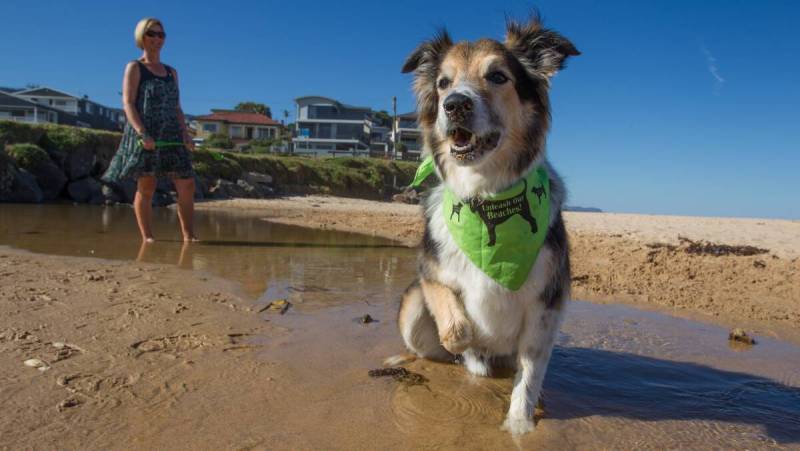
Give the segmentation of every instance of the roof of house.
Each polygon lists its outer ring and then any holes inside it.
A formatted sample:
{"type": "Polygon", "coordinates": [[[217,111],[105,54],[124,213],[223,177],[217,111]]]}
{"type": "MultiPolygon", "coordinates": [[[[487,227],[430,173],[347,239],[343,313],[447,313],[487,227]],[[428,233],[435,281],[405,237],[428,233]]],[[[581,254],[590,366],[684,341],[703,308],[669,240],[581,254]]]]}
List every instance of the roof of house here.
{"type": "Polygon", "coordinates": [[[17,95],[35,96],[63,97],[66,98],[79,98],[76,96],[74,96],[65,92],[46,87],[37,87],[16,92],[17,95]]]}
{"type": "Polygon", "coordinates": [[[32,102],[9,93],[0,91],[0,106],[13,107],[24,107],[41,109],[43,110],[56,112],[60,114],[67,114],[62,111],[54,108],[52,108],[32,102]]]}
{"type": "Polygon", "coordinates": [[[417,114],[416,111],[406,113],[397,115],[398,118],[409,119],[415,119],[417,118],[417,114]]]}
{"type": "Polygon", "coordinates": [[[224,122],[238,124],[267,125],[276,126],[280,126],[280,123],[264,115],[257,113],[220,110],[212,110],[212,114],[194,117],[196,121],[211,121],[224,122]]]}
{"type": "Polygon", "coordinates": [[[328,97],[311,95],[313,96],[304,96],[296,98],[295,102],[299,104],[302,103],[307,103],[311,104],[314,102],[319,102],[327,104],[332,104],[346,109],[359,110],[371,111],[373,110],[369,107],[358,106],[345,104],[340,102],[335,99],[328,97]]]}

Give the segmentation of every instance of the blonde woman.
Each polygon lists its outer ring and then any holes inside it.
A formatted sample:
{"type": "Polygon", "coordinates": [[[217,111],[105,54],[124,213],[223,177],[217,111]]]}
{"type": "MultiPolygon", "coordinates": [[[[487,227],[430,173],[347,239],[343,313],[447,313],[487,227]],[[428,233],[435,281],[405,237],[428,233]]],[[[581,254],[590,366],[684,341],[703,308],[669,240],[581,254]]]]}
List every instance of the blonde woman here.
{"type": "Polygon", "coordinates": [[[136,46],[143,50],[142,56],[126,65],[123,81],[123,103],[127,122],[120,145],[103,179],[109,182],[118,182],[128,179],[137,180],[137,189],[134,200],[134,210],[143,242],[150,243],[154,241],[152,230],[152,199],[159,177],[167,177],[173,180],[178,196],[178,215],[184,241],[197,241],[193,228],[193,200],[195,185],[190,153],[193,149],[192,141],[186,130],[184,116],[179,102],[178,76],[175,69],[161,62],[160,55],[166,39],[166,34],[162,22],[154,18],[145,18],[138,22],[135,31],[136,46]]]}

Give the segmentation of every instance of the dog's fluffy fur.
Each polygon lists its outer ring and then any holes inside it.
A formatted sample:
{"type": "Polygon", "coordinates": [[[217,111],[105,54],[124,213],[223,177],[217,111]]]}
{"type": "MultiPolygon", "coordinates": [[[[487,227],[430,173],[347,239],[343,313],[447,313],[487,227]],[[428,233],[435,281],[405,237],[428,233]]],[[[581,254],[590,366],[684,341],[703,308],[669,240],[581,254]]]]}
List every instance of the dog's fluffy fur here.
{"type": "Polygon", "coordinates": [[[564,183],[545,158],[545,136],[550,124],[549,91],[551,77],[564,66],[566,58],[580,54],[567,39],[542,26],[538,16],[524,24],[509,22],[505,42],[485,39],[474,42],[453,43],[446,31],[421,44],[407,59],[402,72],[414,72],[419,121],[423,129],[426,151],[433,154],[437,174],[443,183],[429,194],[425,205],[426,227],[419,259],[419,277],[402,296],[398,324],[407,348],[417,357],[449,361],[459,353],[468,371],[479,376],[489,375],[493,363],[511,363],[517,371],[504,428],[517,435],[534,429],[533,414],[570,289],[570,270],[567,239],[561,212],[565,197],[564,183]],[[457,246],[450,235],[441,210],[443,184],[462,199],[469,200],[503,191],[540,164],[546,168],[550,179],[550,215],[545,242],[525,284],[517,292],[503,288],[478,269],[457,246]]]}

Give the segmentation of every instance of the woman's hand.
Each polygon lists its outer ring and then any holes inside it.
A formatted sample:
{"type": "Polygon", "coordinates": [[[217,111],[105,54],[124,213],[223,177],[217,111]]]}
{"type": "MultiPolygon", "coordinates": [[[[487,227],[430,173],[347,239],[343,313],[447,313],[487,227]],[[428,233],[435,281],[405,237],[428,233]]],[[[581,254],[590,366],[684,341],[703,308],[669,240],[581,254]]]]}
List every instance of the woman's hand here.
{"type": "Polygon", "coordinates": [[[155,140],[151,137],[150,136],[145,134],[140,138],[142,142],[143,147],[145,150],[154,151],[156,148],[155,140]]]}

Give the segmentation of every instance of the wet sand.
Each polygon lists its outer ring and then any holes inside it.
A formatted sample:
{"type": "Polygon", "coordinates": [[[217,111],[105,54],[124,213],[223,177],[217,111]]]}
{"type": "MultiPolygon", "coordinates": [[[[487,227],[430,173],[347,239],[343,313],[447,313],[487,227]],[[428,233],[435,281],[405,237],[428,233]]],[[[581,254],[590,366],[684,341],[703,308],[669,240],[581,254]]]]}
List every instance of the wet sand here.
{"type": "MultiPolygon", "coordinates": [[[[800,342],[800,226],[800,221],[730,218],[710,218],[599,213],[565,212],[565,219],[570,239],[573,274],[573,297],[602,303],[621,302],[641,308],[669,309],[676,315],[714,322],[727,327],[747,327],[769,335],[800,342]],[[680,238],[731,245],[747,245],[766,249],[767,253],[751,256],[720,256],[694,255],[686,252],[688,244],[680,238]]],[[[323,196],[301,196],[264,200],[241,199],[208,202],[198,205],[201,209],[237,211],[278,224],[296,225],[322,230],[339,230],[392,239],[413,247],[419,243],[423,229],[420,206],[323,196]]]]}

